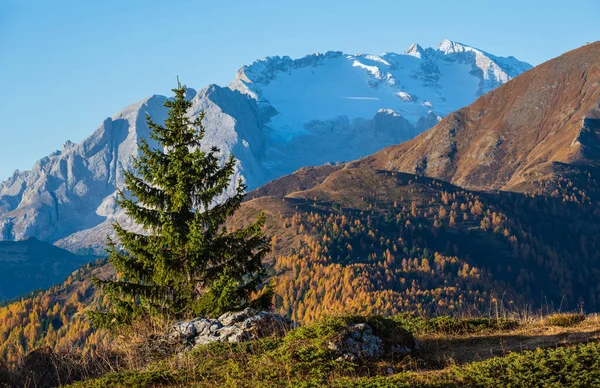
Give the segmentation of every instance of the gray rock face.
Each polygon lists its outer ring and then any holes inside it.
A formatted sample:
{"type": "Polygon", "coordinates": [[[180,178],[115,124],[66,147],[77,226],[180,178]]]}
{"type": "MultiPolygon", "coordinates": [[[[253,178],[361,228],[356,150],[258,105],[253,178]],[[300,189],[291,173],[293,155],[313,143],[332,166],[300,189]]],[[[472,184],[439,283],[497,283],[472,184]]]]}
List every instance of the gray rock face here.
{"type": "MultiPolygon", "coordinates": [[[[192,117],[204,110],[206,133],[202,148],[221,148],[223,160],[233,153],[239,161],[235,180],[242,177],[250,190],[305,166],[353,160],[375,152],[387,146],[408,140],[437,123],[439,117],[470,103],[477,97],[531,67],[513,58],[500,58],[458,43],[445,41],[437,50],[414,46],[404,54],[348,55],[338,52],[310,55],[295,61],[288,57],[267,58],[240,69],[237,78],[227,87],[211,85],[198,92],[188,88],[187,96],[193,101],[192,117]]],[[[159,124],[166,118],[165,97],[155,95],[129,106],[105,121],[87,138],[78,144],[67,141],[63,148],[38,161],[30,171],[17,171],[0,185],[0,240],[22,240],[32,237],[49,242],[77,253],[104,254],[106,235],[112,233],[111,225],[116,219],[130,229],[140,229],[128,221],[115,202],[116,189],[123,188],[123,172],[132,168],[132,158],[138,154],[137,142],[142,138],[148,139],[147,113],[159,124]]]]}
{"type": "Polygon", "coordinates": [[[412,353],[416,346],[414,338],[408,332],[405,338],[405,343],[392,345],[387,347],[383,340],[373,333],[372,327],[365,323],[358,323],[349,326],[336,340],[329,343],[329,349],[339,354],[338,361],[348,361],[355,362],[361,360],[372,361],[380,358],[386,354],[394,356],[404,356],[412,353]]]}
{"type": "Polygon", "coordinates": [[[231,313],[227,313],[216,319],[198,318],[188,321],[179,322],[173,326],[169,334],[171,339],[188,347],[207,344],[214,342],[239,342],[253,340],[273,335],[282,335],[291,328],[291,323],[278,314],[247,308],[241,312],[231,313]]]}

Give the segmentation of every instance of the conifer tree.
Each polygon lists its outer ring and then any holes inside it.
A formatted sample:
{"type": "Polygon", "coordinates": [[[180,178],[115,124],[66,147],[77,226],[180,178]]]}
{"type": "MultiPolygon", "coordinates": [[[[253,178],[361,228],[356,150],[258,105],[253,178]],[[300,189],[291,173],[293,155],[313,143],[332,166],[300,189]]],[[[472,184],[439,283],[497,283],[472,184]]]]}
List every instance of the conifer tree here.
{"type": "Polygon", "coordinates": [[[118,191],[117,202],[131,219],[144,228],[145,234],[127,230],[118,222],[113,225],[118,240],[108,238],[109,260],[118,274],[115,280],[94,279],[96,285],[108,295],[112,303],[111,311],[94,311],[88,315],[96,326],[107,327],[128,323],[137,318],[156,315],[175,319],[198,315],[213,316],[253,304],[270,304],[270,292],[263,293],[263,297],[251,301],[251,296],[262,287],[265,272],[261,261],[270,249],[270,243],[261,230],[265,220],[262,214],[250,226],[234,231],[227,230],[225,223],[240,206],[246,188],[241,180],[237,182],[235,193],[223,201],[217,202],[230,186],[236,165],[233,155],[223,164],[219,161],[220,151],[214,146],[208,153],[200,148],[205,131],[202,123],[204,112],[192,121],[187,114],[193,103],[185,98],[186,87],[179,85],[173,91],[176,96],[163,104],[168,108],[168,117],[162,126],[146,116],[151,138],[159,145],[156,149],[143,139],[139,142],[140,156],[133,161],[134,171],[124,171],[126,192],[118,191]]]}

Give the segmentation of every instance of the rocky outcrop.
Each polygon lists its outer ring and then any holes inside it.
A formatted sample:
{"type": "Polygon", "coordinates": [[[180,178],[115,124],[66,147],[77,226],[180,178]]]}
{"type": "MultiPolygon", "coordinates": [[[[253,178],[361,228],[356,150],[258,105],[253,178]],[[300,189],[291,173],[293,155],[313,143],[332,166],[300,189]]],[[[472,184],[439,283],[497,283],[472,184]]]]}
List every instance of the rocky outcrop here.
{"type": "Polygon", "coordinates": [[[192,320],[179,322],[174,325],[167,336],[172,340],[183,345],[187,348],[214,342],[239,342],[248,341],[275,335],[281,336],[291,328],[292,324],[280,315],[271,312],[263,311],[259,311],[249,308],[240,312],[230,313],[226,313],[217,319],[200,318],[196,318],[192,320]]]}
{"type": "Polygon", "coordinates": [[[349,361],[353,362],[361,360],[372,361],[380,358],[386,355],[390,357],[401,357],[411,354],[415,349],[417,344],[413,336],[407,331],[397,336],[395,343],[391,344],[387,343],[373,332],[373,328],[368,323],[357,323],[347,327],[334,341],[329,342],[329,349],[334,351],[339,356],[337,360],[342,361],[349,361]]]}

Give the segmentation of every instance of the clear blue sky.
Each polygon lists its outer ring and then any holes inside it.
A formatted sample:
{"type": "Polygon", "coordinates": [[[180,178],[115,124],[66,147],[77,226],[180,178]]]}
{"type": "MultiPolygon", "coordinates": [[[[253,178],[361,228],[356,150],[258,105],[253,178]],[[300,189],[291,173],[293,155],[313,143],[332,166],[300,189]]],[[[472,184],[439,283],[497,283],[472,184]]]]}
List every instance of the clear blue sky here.
{"type": "Polygon", "coordinates": [[[210,83],[225,85],[234,78],[238,68],[259,58],[275,55],[303,56],[317,51],[340,50],[350,53],[402,52],[414,41],[426,47],[435,46],[444,38],[459,41],[502,56],[511,55],[535,65],[591,41],[600,40],[600,24],[595,20],[600,10],[599,0],[520,0],[480,1],[442,0],[416,1],[388,0],[306,0],[298,1],[276,0],[161,0],[0,0],[0,180],[10,175],[14,169],[29,169],[36,160],[61,147],[66,140],[78,142],[90,134],[102,121],[131,103],[152,94],[169,94],[177,75],[189,86],[199,89],[210,83]]]}

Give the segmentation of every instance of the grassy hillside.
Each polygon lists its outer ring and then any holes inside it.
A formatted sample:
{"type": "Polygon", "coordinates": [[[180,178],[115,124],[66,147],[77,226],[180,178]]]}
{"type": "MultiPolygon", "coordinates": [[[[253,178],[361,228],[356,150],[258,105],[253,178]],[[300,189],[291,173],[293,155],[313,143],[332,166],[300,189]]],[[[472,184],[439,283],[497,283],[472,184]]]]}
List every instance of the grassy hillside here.
{"type": "Polygon", "coordinates": [[[591,387],[600,385],[600,344],[596,342],[600,331],[600,321],[596,315],[587,317],[575,314],[516,320],[435,318],[430,320],[404,314],[387,319],[351,317],[326,319],[311,325],[293,330],[282,338],[270,338],[242,344],[217,344],[201,346],[186,354],[152,363],[144,368],[115,372],[98,379],[75,384],[74,387],[256,387],[459,387],[463,386],[484,387],[591,387]],[[357,360],[352,362],[335,359],[328,345],[344,326],[362,319],[377,328],[374,332],[389,341],[393,339],[394,328],[408,328],[421,344],[414,355],[396,359],[384,356],[376,360],[357,360]]]}

